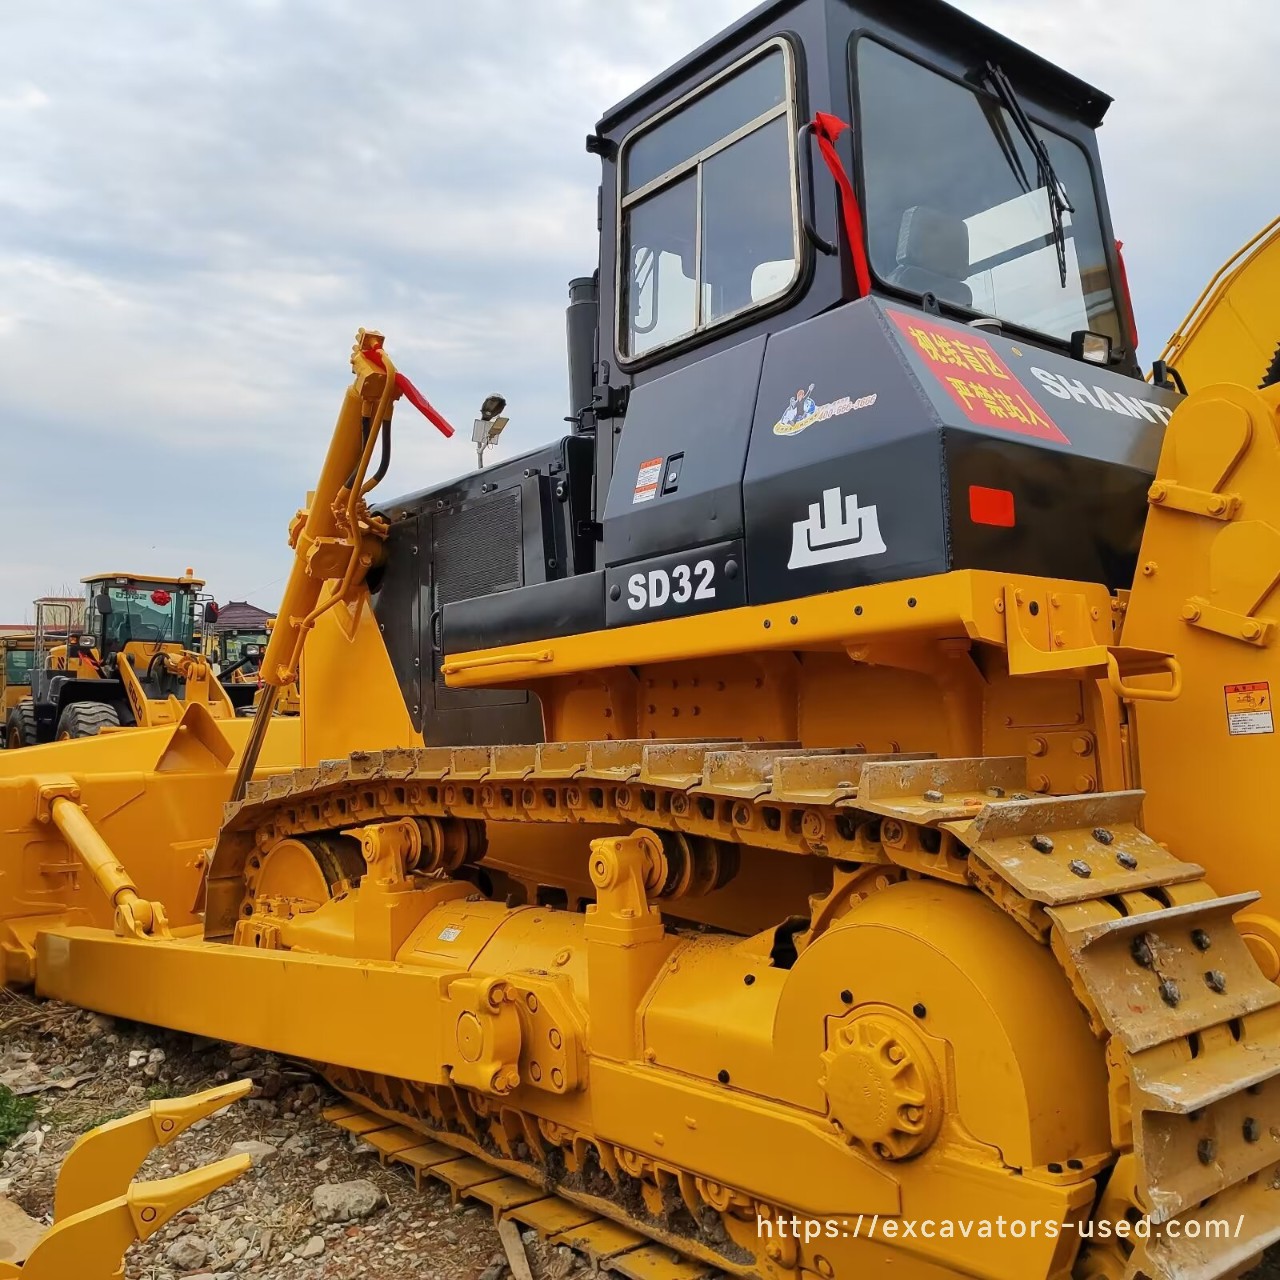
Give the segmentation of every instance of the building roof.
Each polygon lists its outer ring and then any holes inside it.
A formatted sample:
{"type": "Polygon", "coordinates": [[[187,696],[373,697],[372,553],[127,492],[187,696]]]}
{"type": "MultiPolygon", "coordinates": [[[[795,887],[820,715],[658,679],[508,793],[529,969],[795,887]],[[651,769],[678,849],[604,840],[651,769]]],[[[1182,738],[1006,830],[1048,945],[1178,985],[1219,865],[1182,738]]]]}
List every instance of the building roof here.
{"type": "Polygon", "coordinates": [[[274,616],[272,612],[259,608],[246,601],[230,601],[220,607],[216,622],[212,624],[211,630],[216,633],[226,631],[249,630],[266,631],[268,620],[274,616]]]}

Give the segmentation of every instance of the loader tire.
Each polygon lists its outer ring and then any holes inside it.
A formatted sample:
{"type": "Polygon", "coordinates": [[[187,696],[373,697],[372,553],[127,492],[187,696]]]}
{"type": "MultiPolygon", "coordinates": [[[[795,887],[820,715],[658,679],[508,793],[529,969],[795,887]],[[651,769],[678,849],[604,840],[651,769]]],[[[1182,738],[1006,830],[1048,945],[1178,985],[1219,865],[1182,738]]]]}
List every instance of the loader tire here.
{"type": "Polygon", "coordinates": [[[38,740],[37,720],[32,699],[23,699],[9,714],[6,724],[4,738],[4,746],[9,749],[14,749],[36,745],[38,740]]]}
{"type": "Polygon", "coordinates": [[[95,736],[105,727],[119,727],[120,721],[115,708],[106,703],[76,702],[65,708],[58,721],[56,735],[57,740],[75,739],[95,736]]]}

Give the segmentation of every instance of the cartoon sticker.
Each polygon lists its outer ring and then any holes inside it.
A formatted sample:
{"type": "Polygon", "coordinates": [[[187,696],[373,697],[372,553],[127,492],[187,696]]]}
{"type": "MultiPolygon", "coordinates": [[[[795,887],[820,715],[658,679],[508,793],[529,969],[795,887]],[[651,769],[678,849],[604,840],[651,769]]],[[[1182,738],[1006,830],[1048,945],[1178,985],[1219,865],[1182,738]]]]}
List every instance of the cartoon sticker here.
{"type": "Polygon", "coordinates": [[[774,434],[783,437],[798,434],[814,424],[874,405],[878,397],[873,394],[853,400],[849,395],[820,405],[815,402],[812,396],[814,384],[810,383],[808,388],[799,390],[792,396],[787,408],[772,429],[774,434]]]}
{"type": "Polygon", "coordinates": [[[665,460],[660,457],[642,462],[638,472],[633,495],[633,504],[651,500],[656,496],[665,460]]]}
{"type": "Polygon", "coordinates": [[[1229,735],[1234,736],[1274,733],[1273,715],[1268,682],[1241,683],[1224,686],[1229,735]]]}
{"type": "Polygon", "coordinates": [[[909,315],[890,310],[888,314],[968,419],[978,425],[1004,430],[1042,440],[1070,445],[1070,440],[1044,410],[991,345],[975,329],[963,337],[921,315],[909,315]]]}

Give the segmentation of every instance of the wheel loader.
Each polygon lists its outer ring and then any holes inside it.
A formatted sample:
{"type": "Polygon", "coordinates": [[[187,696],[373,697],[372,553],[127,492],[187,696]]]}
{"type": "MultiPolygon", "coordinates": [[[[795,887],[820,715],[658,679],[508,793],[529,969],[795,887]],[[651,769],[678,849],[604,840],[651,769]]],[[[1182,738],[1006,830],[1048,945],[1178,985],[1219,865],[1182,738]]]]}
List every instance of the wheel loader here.
{"type": "Polygon", "coordinates": [[[252,628],[238,628],[213,632],[207,636],[204,646],[205,656],[218,666],[218,677],[226,683],[240,683],[255,682],[259,662],[269,640],[269,633],[266,629],[252,628]]]}
{"type": "Polygon", "coordinates": [[[83,579],[86,589],[85,613],[78,633],[70,623],[67,605],[38,600],[30,694],[8,713],[5,744],[12,749],[60,739],[82,738],[123,726],[175,723],[185,703],[202,702],[215,718],[233,716],[237,707],[252,705],[251,690],[227,690],[212,673],[206,658],[193,649],[199,591],[204,584],[189,571],[181,578],[122,573],[100,574],[83,579]]]}
{"type": "Polygon", "coordinates": [[[6,720],[10,712],[25,698],[30,697],[31,669],[34,658],[34,632],[5,635],[0,638],[0,713],[6,720]]]}
{"type": "Polygon", "coordinates": [[[568,327],[572,430],[556,442],[447,484],[376,503],[398,398],[434,414],[375,331],[359,331],[345,397],[313,494],[289,526],[294,562],[260,673],[265,685],[252,725],[200,718],[198,745],[175,736],[150,768],[131,734],[0,760],[0,938],[8,979],[95,1010],[263,1047],[316,1062],[384,1152],[440,1175],[626,1276],[1046,1280],[1209,1280],[1243,1273],[1280,1234],[1280,877],[1259,805],[1279,764],[1272,700],[1280,566],[1280,391],[1265,360],[1234,382],[1160,366],[1146,382],[1097,152],[1106,95],[937,0],[770,0],[604,114],[586,142],[601,164],[598,266],[571,285],[568,327]],[[300,672],[302,768],[253,779],[282,730],[272,703],[300,672]]]}

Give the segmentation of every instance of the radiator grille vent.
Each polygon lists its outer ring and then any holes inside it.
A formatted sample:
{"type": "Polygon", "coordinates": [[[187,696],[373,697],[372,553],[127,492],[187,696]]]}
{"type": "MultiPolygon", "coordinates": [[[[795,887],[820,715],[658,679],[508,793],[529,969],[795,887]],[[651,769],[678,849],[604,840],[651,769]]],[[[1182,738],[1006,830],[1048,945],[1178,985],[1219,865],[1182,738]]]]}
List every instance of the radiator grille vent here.
{"type": "Polygon", "coordinates": [[[519,489],[512,487],[455,510],[433,513],[435,607],[463,600],[523,586],[521,506],[519,489]]]}

